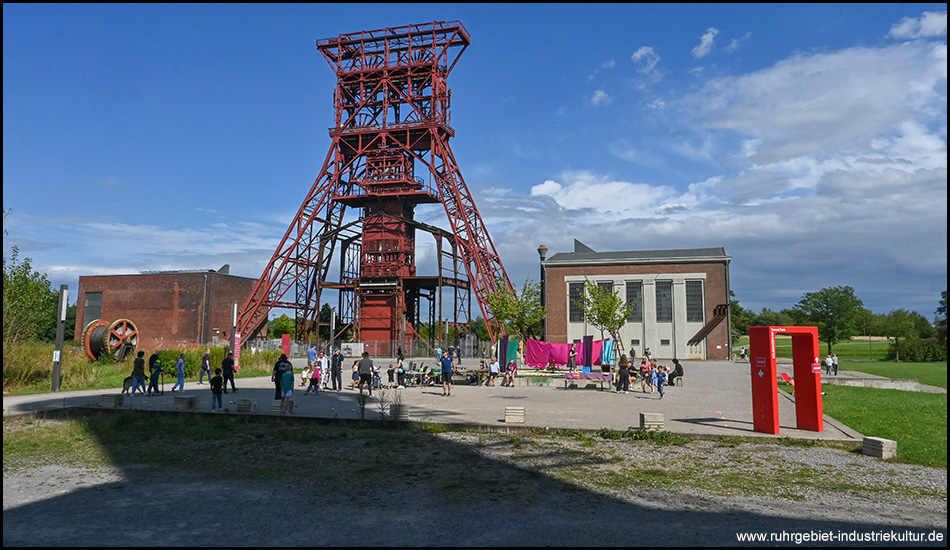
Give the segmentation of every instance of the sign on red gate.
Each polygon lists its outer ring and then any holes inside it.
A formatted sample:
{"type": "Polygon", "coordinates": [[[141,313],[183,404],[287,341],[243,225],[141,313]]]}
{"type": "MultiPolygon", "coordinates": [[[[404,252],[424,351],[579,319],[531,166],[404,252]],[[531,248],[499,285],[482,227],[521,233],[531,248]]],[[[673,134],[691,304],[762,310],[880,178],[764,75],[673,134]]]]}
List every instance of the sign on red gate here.
{"type": "Polygon", "coordinates": [[[796,427],[800,429],[823,432],[823,419],[820,378],[819,345],[817,327],[798,327],[767,326],[763,327],[749,327],[752,388],[753,428],[757,432],[779,434],[779,410],[777,376],[777,360],[775,350],[775,335],[782,334],[790,336],[792,341],[794,386],[795,391],[796,427]]]}

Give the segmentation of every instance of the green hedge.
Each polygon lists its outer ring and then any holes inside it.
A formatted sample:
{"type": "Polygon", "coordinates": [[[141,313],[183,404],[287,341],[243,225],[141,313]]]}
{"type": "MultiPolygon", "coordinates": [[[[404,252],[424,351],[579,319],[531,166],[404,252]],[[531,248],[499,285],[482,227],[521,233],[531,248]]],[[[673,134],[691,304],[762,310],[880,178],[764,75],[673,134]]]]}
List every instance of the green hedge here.
{"type": "Polygon", "coordinates": [[[891,345],[888,352],[888,359],[893,360],[899,359],[901,361],[924,362],[947,361],[947,347],[933,339],[907,338],[891,345]]]}

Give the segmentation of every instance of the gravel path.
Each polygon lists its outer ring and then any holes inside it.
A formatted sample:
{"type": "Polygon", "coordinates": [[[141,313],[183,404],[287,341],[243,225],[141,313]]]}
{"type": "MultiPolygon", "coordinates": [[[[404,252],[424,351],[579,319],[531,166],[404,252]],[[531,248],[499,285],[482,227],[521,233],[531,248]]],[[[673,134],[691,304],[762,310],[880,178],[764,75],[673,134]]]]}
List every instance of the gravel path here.
{"type": "Polygon", "coordinates": [[[408,454],[407,467],[379,472],[374,441],[349,440],[306,444],[312,464],[301,463],[301,446],[265,450],[242,459],[282,471],[280,482],[246,481],[199,473],[216,462],[208,457],[194,456],[197,466],[176,474],[146,463],[92,469],[60,464],[21,464],[4,459],[4,546],[693,546],[754,545],[737,541],[737,533],[758,533],[789,538],[753,544],[798,546],[795,537],[850,537],[864,540],[823,540],[821,546],[947,545],[947,469],[891,463],[833,448],[751,443],[731,444],[699,440],[680,445],[586,437],[521,437],[460,432],[433,434],[408,431],[397,435],[400,456],[408,454]],[[909,542],[883,540],[887,536],[922,537],[909,542]],[[324,472],[314,470],[313,464],[332,465],[324,472]]]}

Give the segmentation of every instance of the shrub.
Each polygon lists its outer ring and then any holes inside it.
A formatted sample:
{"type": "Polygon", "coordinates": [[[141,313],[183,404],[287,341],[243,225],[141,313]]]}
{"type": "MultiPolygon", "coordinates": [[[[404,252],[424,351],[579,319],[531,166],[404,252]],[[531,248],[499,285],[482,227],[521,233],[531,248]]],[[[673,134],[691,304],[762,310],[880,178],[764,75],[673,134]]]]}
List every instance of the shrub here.
{"type": "Polygon", "coordinates": [[[900,361],[921,362],[947,361],[947,350],[946,346],[941,344],[935,339],[907,338],[893,344],[889,348],[888,355],[888,359],[895,360],[899,357],[900,361]]]}

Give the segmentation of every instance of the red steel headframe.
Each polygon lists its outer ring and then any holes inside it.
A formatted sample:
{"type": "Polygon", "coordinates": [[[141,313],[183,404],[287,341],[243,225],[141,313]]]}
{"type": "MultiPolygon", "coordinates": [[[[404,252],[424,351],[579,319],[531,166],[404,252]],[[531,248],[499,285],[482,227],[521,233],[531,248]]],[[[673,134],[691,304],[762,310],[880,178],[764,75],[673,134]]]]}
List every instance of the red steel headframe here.
{"type": "Polygon", "coordinates": [[[264,327],[271,308],[294,309],[309,329],[318,319],[322,289],[333,285],[326,281],[343,222],[347,201],[355,198],[372,199],[377,206],[389,201],[404,200],[414,182],[410,179],[399,198],[381,193],[372,173],[388,159],[403,159],[427,169],[444,209],[470,283],[493,340],[503,330],[491,315],[486,298],[499,285],[513,288],[459,169],[448,141],[455,134],[450,125],[450,93],[445,80],[470,42],[468,32],[457,22],[438,22],[346,34],[317,41],[317,47],[337,74],[337,85],[334,93],[335,127],[329,130],[332,143],[319,175],[238,316],[238,330],[247,340],[264,327]]]}

